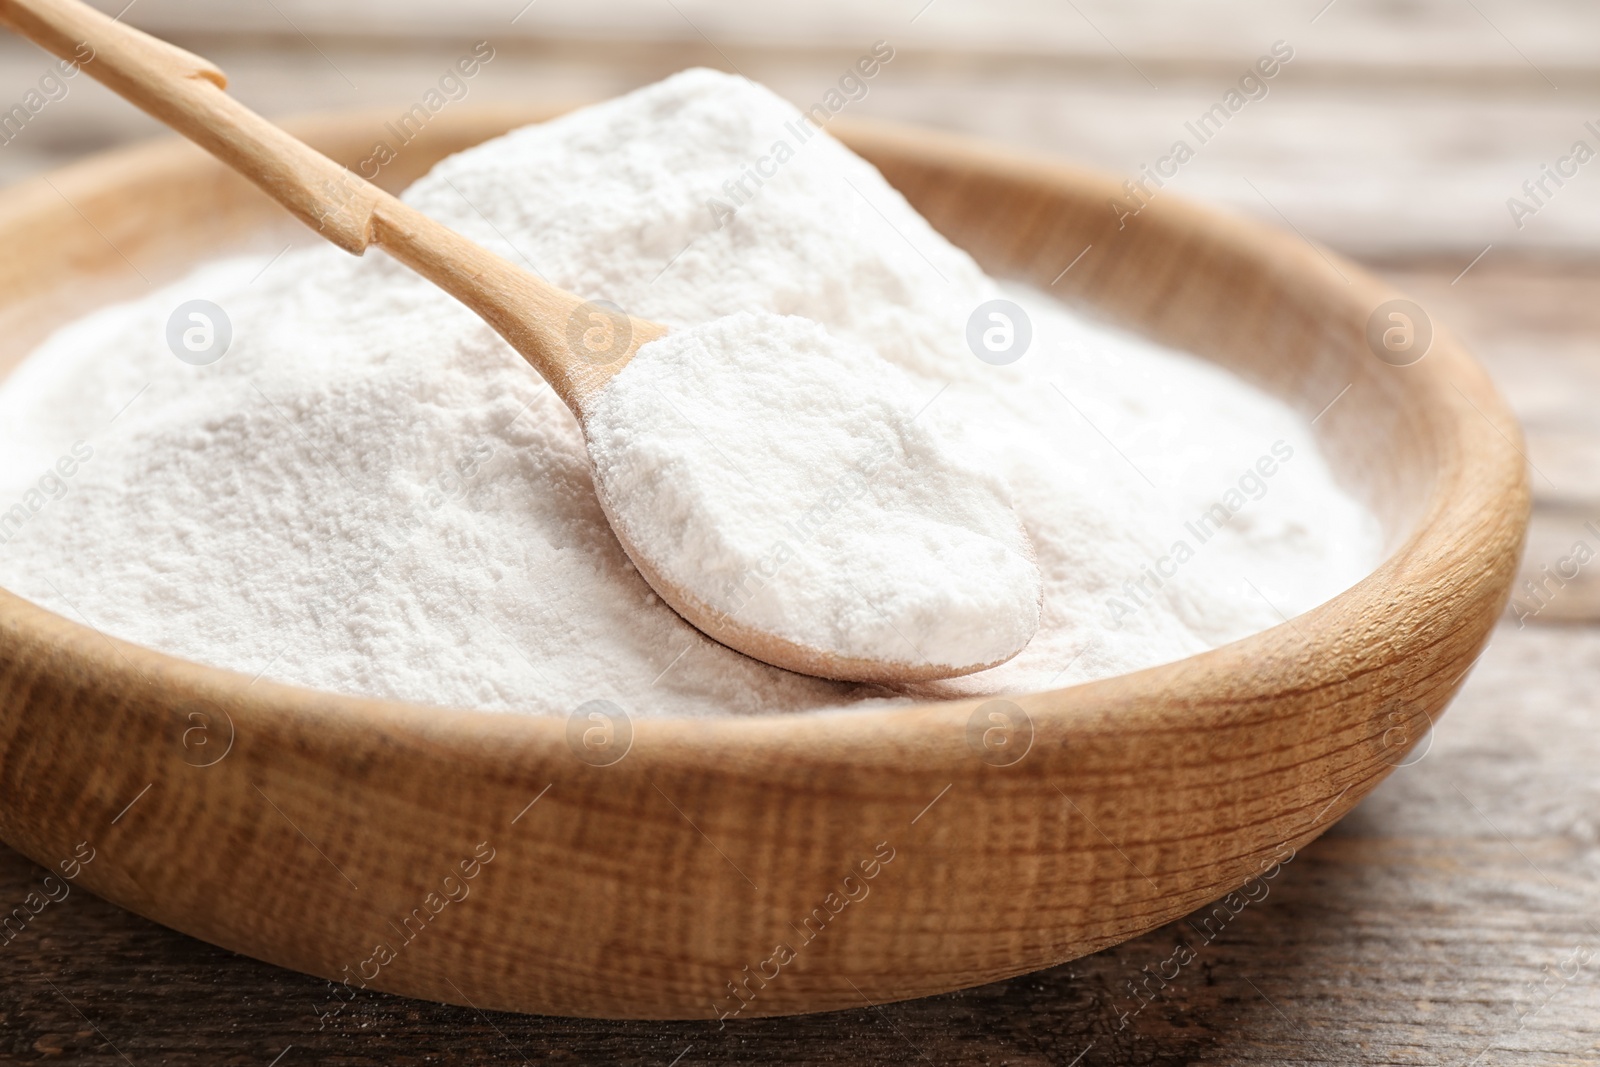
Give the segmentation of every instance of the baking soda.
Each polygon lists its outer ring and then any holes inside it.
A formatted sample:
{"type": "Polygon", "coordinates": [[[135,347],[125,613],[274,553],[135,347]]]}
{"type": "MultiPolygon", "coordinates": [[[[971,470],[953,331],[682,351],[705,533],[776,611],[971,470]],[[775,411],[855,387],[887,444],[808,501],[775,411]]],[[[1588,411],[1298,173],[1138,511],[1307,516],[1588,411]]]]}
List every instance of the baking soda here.
{"type": "Polygon", "coordinates": [[[1376,522],[1336,485],[1302,417],[1222,369],[1092,322],[1036,292],[1000,286],[929,226],[869,166],[826,135],[811,136],[729,220],[708,204],[801,117],[793,107],[742,79],[693,70],[611,102],[492,141],[444,161],[405,195],[411,204],[555,284],[681,331],[740,314],[796,316],[891,363],[921,407],[915,424],[1005,490],[1032,543],[1043,586],[1041,626],[1022,654],[992,671],[898,690],[828,682],[773,669],[721,646],[684,623],[639,577],[606,525],[576,420],[519,357],[470,312],[379,253],[357,260],[326,246],[213,264],[144,299],[91,314],[54,335],[1,387],[0,584],[70,618],[157,649],[244,673],[328,690],[451,706],[565,715],[588,700],[607,699],[634,716],[805,711],[874,699],[933,698],[1041,689],[1151,666],[1241,638],[1318,604],[1368,574],[1381,552],[1376,522]],[[175,359],[164,338],[172,310],[194,298],[216,302],[232,321],[232,345],[219,363],[196,367],[175,359]],[[971,315],[994,299],[1014,300],[1032,323],[1027,353],[1003,366],[979,359],[966,337],[971,315]],[[80,443],[93,455],[38,496],[41,477],[80,443]]]}
{"type": "Polygon", "coordinates": [[[954,675],[1005,661],[1024,648],[1039,627],[1041,580],[1006,484],[991,457],[957,452],[919,418],[927,400],[919,384],[859,343],[843,342],[809,319],[743,312],[680,330],[646,346],[585,407],[585,425],[599,490],[626,545],[674,589],[694,595],[713,621],[706,630],[713,638],[738,625],[828,655],[831,676],[861,677],[833,666],[840,657],[916,670],[935,665],[954,675]]]}

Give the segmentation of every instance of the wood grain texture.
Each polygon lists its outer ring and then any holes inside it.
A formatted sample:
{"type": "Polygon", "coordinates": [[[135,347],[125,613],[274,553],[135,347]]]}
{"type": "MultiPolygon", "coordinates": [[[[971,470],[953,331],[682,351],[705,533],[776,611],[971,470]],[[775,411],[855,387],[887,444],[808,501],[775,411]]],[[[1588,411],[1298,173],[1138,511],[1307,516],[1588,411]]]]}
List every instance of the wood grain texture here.
{"type": "Polygon", "coordinates": [[[1595,398],[1600,395],[1600,360],[1596,359],[1594,336],[1600,328],[1600,270],[1593,261],[1537,260],[1485,263],[1462,276],[1454,264],[1398,264],[1385,273],[1412,294],[1437,318],[1458,325],[1503,391],[1524,428],[1535,505],[1523,568],[1514,587],[1509,616],[1523,625],[1600,621],[1600,567],[1587,557],[1600,554],[1600,506],[1600,420],[1595,417],[1595,398]]]}
{"type": "MultiPolygon", "coordinates": [[[[803,5],[743,4],[722,0],[676,0],[671,6],[646,0],[544,0],[528,11],[492,0],[463,0],[445,7],[432,0],[397,0],[383,5],[380,19],[366,0],[278,0],[280,13],[246,0],[141,0],[137,22],[165,34],[232,32],[285,34],[286,20],[313,37],[417,37],[497,27],[507,35],[564,37],[573,40],[626,38],[653,43],[703,44],[708,37],[724,47],[854,47],[882,36],[925,49],[1094,66],[1138,80],[1130,64],[1233,62],[1260,42],[1264,33],[1316,35],[1320,58],[1373,67],[1410,68],[1418,78],[1450,70],[1498,80],[1514,70],[1519,83],[1543,85],[1538,69],[1555,76],[1596,69],[1594,52],[1583,44],[1600,30],[1600,14],[1581,0],[1528,0],[1520,5],[1487,4],[1482,15],[1450,0],[1412,0],[1404,6],[1379,0],[1342,0],[1323,12],[1324,0],[1289,5],[1273,0],[1218,0],[1188,6],[1160,0],[1078,0],[1069,6],[1048,0],[989,0],[981,4],[918,0],[823,0],[803,5]]],[[[122,0],[97,0],[97,6],[115,14],[122,0]]]]}
{"type": "MultiPolygon", "coordinates": [[[[647,1067],[747,1064],[991,1064],[1094,1067],[1437,1065],[1580,1067],[1600,1059],[1600,958],[1551,979],[1575,948],[1600,949],[1593,916],[1600,901],[1600,787],[1591,771],[1599,757],[1600,630],[1501,630],[1419,758],[1394,773],[1337,826],[1285,865],[1265,898],[1245,908],[1208,942],[1196,930],[1204,911],[1089,957],[1021,978],[903,1004],[857,1005],[829,1014],[728,1024],[609,1022],[504,1014],[365,993],[326,1021],[318,1014],[335,1005],[324,982],[244,958],[165,929],[77,890],[0,948],[0,1063],[62,1062],[107,1067],[152,1063],[187,1065],[304,1065],[601,1063],[647,1067]],[[1199,948],[1199,959],[1122,1027],[1119,1013],[1139,1004],[1127,985],[1171,955],[1180,939],[1199,948]]],[[[0,905],[11,907],[41,887],[42,869],[0,848],[0,905]]]]}
{"type": "MultiPolygon", "coordinates": [[[[1367,794],[1396,764],[1457,689],[1501,609],[1520,548],[1528,501],[1516,427],[1482,372],[1441,332],[1423,361],[1400,369],[1376,360],[1363,336],[1370,314],[1393,290],[1294,236],[1223,218],[1173,199],[1158,201],[1121,229],[1107,206],[1112,180],[951,138],[887,127],[855,126],[845,134],[933,222],[993,270],[1046,285],[1088,244],[1094,250],[1056,286],[1064,296],[1231,366],[1314,414],[1347,391],[1317,424],[1331,461],[1384,518],[1395,554],[1357,588],[1280,627],[1182,663],[1016,701],[1031,723],[1032,746],[1020,761],[996,767],[969,727],[978,701],[842,716],[635,722],[631,752],[607,768],[578,761],[558,720],[438,712],[308,693],[192,666],[115,642],[7,596],[0,610],[0,836],[36,861],[56,865],[86,839],[99,850],[77,885],[210,942],[328,978],[365,965],[382,938],[402,945],[371,985],[431,999],[563,1014],[707,1018],[742,1004],[741,1018],[909,998],[1017,974],[1117,943],[1263,878],[1367,794]],[[399,925],[457,864],[490,849],[467,897],[409,939],[399,925]],[[202,768],[183,743],[195,712],[232,739],[226,758],[202,768]],[[766,980],[750,979],[790,940],[794,957],[766,980]]],[[[61,174],[54,203],[35,186],[0,201],[0,236],[40,226],[54,237],[25,262],[0,265],[17,338],[66,310],[47,295],[159,249],[217,252],[208,217],[162,216],[160,227],[130,226],[117,257],[84,218],[118,214],[140,188],[195,182],[233,233],[270,213],[256,194],[175,147],[61,174]]],[[[306,131],[338,160],[360,158],[367,119],[306,131]]],[[[465,110],[438,121],[434,149],[485,131],[465,110]]]]}

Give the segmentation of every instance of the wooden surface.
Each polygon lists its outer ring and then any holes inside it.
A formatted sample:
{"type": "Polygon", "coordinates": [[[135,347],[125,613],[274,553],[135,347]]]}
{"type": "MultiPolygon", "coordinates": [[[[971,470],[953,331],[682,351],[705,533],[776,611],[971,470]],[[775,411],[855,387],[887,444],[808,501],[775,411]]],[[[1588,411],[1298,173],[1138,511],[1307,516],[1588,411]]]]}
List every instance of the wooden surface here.
{"type": "MultiPolygon", "coordinates": [[[[1449,256],[1460,269],[1492,243],[1486,263],[1519,249],[1587,255],[1600,246],[1600,171],[1589,165],[1519,230],[1505,201],[1586,133],[1585,121],[1600,121],[1600,8],[1580,0],[1208,0],[1198,4],[1167,0],[832,0],[817,4],[734,3],[726,0],[537,0],[414,0],[376,5],[367,0],[140,0],[125,16],[209,57],[229,73],[233,93],[268,116],[376,106],[397,116],[435,85],[440,73],[482,39],[497,56],[469,86],[472,103],[594,99],[624,91],[693,64],[740,70],[805,107],[821,98],[851,63],[881,38],[896,47],[896,57],[846,113],[959,129],[1129,173],[1155,159],[1277,39],[1295,48],[1295,60],[1185,167],[1174,188],[1282,225],[1284,217],[1311,236],[1361,257],[1449,256]]],[[[156,126],[81,78],[66,99],[48,106],[22,137],[0,149],[0,180],[14,179],[95,146],[149,136],[156,126]]],[[[29,47],[0,41],[0,101],[16,101],[44,69],[29,47]]],[[[115,12],[126,0],[99,0],[115,12]]]]}
{"type": "MultiPolygon", "coordinates": [[[[1574,954],[1596,950],[1596,683],[1600,681],[1600,586],[1587,570],[1524,629],[1505,623],[1417,765],[1399,770],[1351,815],[1286,866],[1267,899],[1242,911],[1169,992],[1118,1029],[1118,1013],[1135,1005],[1124,983],[1171,956],[1181,923],[1044,973],[928,1000],[720,1030],[705,1024],[597,1023],[493,1014],[368,995],[319,1032],[322,983],[234,956],[155,926],[80,892],[45,911],[26,935],[0,947],[0,1060],[102,1063],[359,1063],[678,1062],[1123,1064],[1246,1063],[1586,1064],[1600,1062],[1600,989],[1594,962],[1552,978],[1574,954]]],[[[1600,323],[1600,183],[1574,184],[1523,232],[1508,226],[1502,202],[1600,108],[1584,4],[1480,5],[1514,45],[1469,7],[1432,1],[1401,5],[1340,1],[1313,25],[1328,43],[1285,76],[1284,91],[1197,166],[1186,190],[1283,224],[1370,259],[1464,337],[1490,368],[1527,427],[1536,505],[1529,560],[1555,563],[1599,507],[1596,328],[1600,323]],[[1553,91],[1518,50],[1562,85],[1553,91]],[[1239,180],[1251,174],[1270,204],[1239,180]],[[1495,249],[1451,284],[1491,242],[1495,249]]],[[[916,25],[941,27],[860,109],[979,129],[1125,171],[1147,157],[1277,29],[1255,3],[1182,6],[1112,28],[1103,3],[1076,6],[1117,36],[1115,46],[1059,8],[1046,35],[1026,5],[936,6],[916,25]],[[1117,45],[1162,87],[1154,93],[1114,52],[1117,45]]],[[[287,28],[249,40],[198,27],[246,100],[274,114],[349,103],[408,103],[457,45],[406,41],[405,22],[430,5],[412,3],[368,30],[393,34],[377,44],[335,24],[312,45],[287,28]]],[[[728,67],[709,44],[661,16],[649,24],[666,44],[609,41],[564,8],[574,27],[509,45],[499,82],[474,88],[481,97],[581,98],[616,92],[694,61],[728,67]]],[[[860,37],[849,18],[877,19],[872,5],[805,5],[816,16],[805,46],[717,42],[747,72],[804,102],[860,37]]],[[[14,180],[97,147],[149,134],[110,102],[76,88],[55,122],[0,150],[0,179],[14,180]]],[[[0,885],[18,902],[43,872],[5,852],[0,885]]],[[[0,85],[22,86],[36,74],[0,53],[0,85]]],[[[678,3],[700,25],[716,5],[678,3]]],[[[297,24],[315,17],[310,8],[281,4],[297,24]]],[[[203,4],[233,19],[247,5],[203,4]]]]}
{"type": "MultiPolygon", "coordinates": [[[[1008,1064],[1017,1067],[1083,1065],[1287,1064],[1572,1065],[1600,1063],[1600,959],[1551,979],[1575,950],[1600,951],[1596,919],[1600,741],[1594,731],[1600,635],[1589,629],[1502,630],[1418,763],[1399,770],[1344,821],[1286,865],[1266,898],[1242,910],[1209,945],[1184,921],[1056,969],[961,993],[797,1019],[755,1021],[719,1030],[715,1023],[614,1023],[507,1015],[365,993],[320,1030],[318,1013],[332,1005],[325,983],[250,960],[173,933],[81,892],[45,909],[23,936],[0,948],[0,1061],[135,1064],[329,1064],[611,1063],[646,1066],[759,1063],[1008,1064]],[[1138,1005],[1126,988],[1187,938],[1199,955],[1167,992],[1119,1028],[1119,1014],[1138,1005]]],[[[44,872],[10,852],[0,862],[0,900],[20,901],[44,872]]]]}

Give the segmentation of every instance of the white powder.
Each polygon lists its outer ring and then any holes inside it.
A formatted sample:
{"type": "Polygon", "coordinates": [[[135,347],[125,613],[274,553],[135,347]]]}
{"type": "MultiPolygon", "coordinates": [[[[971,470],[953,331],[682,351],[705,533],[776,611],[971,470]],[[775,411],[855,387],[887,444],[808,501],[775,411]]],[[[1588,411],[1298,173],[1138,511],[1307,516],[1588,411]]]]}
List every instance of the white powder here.
{"type": "MultiPolygon", "coordinates": [[[[252,283],[269,256],[213,265],[142,301],[98,312],[56,334],[0,390],[0,585],[104,631],[193,659],[324,689],[448,705],[565,714],[589,699],[611,699],[636,716],[806,710],[895,693],[810,679],[759,664],[699,635],[653,595],[616,544],[596,501],[583,442],[573,417],[516,355],[471,314],[379,253],[357,260],[320,246],[287,254],[252,283]],[[222,362],[198,369],[175,360],[163,338],[168,314],[189,298],[215,300],[232,317],[234,344],[222,362]]],[[[1275,400],[1213,366],[1089,323],[1037,294],[1003,290],[913,212],[869,166],[820,133],[799,144],[791,107],[745,81],[696,70],[560,121],[525,129],[447,160],[406,194],[412,204],[564,287],[680,329],[744,311],[801,316],[891,361],[932,401],[919,417],[958,454],[983,458],[1009,486],[1044,578],[1042,627],[1022,654],[995,670],[900,691],[922,698],[1043,688],[1150,666],[1236,639],[1313,606],[1367,574],[1380,554],[1375,521],[1336,487],[1303,421],[1275,400]],[[979,304],[1005,294],[1029,309],[1035,334],[1026,356],[1007,367],[980,363],[965,343],[966,319],[979,304]],[[723,188],[785,138],[795,152],[747,203],[731,204],[723,188]],[[721,229],[706,201],[715,196],[737,210],[721,229]]]]}
{"type": "Polygon", "coordinates": [[[1011,659],[1034,635],[1039,626],[1040,574],[993,459],[958,454],[917,418],[931,396],[919,397],[917,383],[860,344],[836,340],[815,322],[791,316],[743,312],[675,332],[643,348],[584,410],[597,482],[625,541],[653,572],[696,597],[716,623],[707,632],[718,638],[737,625],[801,646],[795,660],[764,655],[770,662],[832,677],[880,677],[846,661],[890,664],[906,677],[967,673],[1011,659]]]}

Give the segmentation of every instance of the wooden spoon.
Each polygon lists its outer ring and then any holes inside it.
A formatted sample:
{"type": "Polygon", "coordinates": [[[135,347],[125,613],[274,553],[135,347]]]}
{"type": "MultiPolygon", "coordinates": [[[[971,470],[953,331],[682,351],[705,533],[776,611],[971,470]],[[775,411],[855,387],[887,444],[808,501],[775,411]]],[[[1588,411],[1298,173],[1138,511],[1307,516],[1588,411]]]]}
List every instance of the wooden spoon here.
{"type": "MultiPolygon", "coordinates": [[[[567,292],[485,250],[305,145],[226,95],[226,76],[209,61],[122,24],[76,0],[0,0],[0,23],[65,60],[77,63],[94,78],[238,171],[328,241],[357,256],[375,244],[448,293],[482,318],[540,373],[583,425],[588,401],[631,360],[641,346],[665,335],[667,328],[567,292]]],[[[945,665],[864,659],[803,645],[752,627],[714,609],[692,591],[667,581],[628,537],[617,516],[627,505],[601,494],[600,503],[624,550],[648,583],[681,616],[710,637],[745,654],[782,668],[833,679],[892,683],[952,677],[984,669],[996,663],[945,665]]]]}

